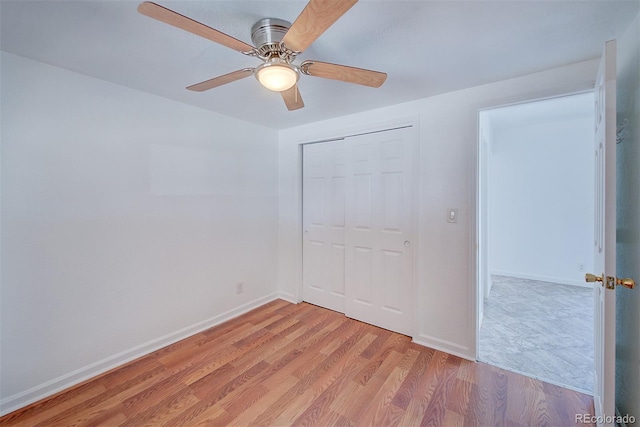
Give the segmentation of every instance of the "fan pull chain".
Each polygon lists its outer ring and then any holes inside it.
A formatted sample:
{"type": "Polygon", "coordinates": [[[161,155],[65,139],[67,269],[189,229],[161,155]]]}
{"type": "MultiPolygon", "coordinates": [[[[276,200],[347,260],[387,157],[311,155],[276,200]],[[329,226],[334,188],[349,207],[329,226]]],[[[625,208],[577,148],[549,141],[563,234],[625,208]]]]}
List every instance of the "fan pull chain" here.
{"type": "Polygon", "coordinates": [[[294,102],[297,103],[298,101],[298,90],[297,81],[294,86],[295,86],[294,89],[295,89],[294,102]]]}

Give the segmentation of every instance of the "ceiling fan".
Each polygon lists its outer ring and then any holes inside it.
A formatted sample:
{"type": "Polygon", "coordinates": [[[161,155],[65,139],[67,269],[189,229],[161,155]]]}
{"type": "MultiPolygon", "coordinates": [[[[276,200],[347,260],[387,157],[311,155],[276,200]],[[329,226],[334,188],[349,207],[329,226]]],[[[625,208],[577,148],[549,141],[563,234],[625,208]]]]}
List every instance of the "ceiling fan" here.
{"type": "Polygon", "coordinates": [[[188,90],[201,92],[247,77],[253,74],[264,87],[280,93],[289,111],[305,107],[297,85],[300,74],[331,79],[373,87],[380,87],[386,79],[386,73],[313,60],[307,60],[298,65],[292,64],[296,57],[306,49],[322,34],[355,4],[358,0],[310,0],[293,24],[281,19],[265,18],[258,21],[251,27],[251,38],[255,47],[194,20],[152,2],[145,1],[139,5],[138,11],[142,14],[200,36],[240,52],[248,56],[259,58],[263,63],[254,68],[245,68],[189,86],[188,90]]]}

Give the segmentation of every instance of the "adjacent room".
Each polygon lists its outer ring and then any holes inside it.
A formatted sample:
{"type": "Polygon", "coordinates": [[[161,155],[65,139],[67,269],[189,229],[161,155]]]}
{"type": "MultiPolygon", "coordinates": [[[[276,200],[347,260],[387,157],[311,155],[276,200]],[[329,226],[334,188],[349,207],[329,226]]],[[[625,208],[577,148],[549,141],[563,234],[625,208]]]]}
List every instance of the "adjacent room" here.
{"type": "MultiPolygon", "coordinates": [[[[494,239],[493,253],[478,251],[484,231],[480,142],[481,112],[506,106],[582,93],[600,103],[608,148],[620,135],[618,169],[626,171],[637,161],[640,3],[636,1],[586,2],[562,1],[233,1],[0,1],[0,423],[8,425],[232,425],[409,425],[566,424],[575,422],[575,415],[608,412],[614,401],[600,399],[603,390],[613,390],[612,373],[592,386],[570,384],[519,368],[484,363],[484,356],[506,347],[478,339],[491,317],[492,300],[509,270],[497,263],[508,243],[494,239]]],[[[620,413],[640,417],[638,322],[638,290],[620,288],[605,294],[596,283],[593,295],[618,295],[618,334],[593,343],[600,350],[616,347],[616,401],[620,413]]],[[[640,228],[637,202],[620,205],[619,277],[638,277],[637,264],[624,258],[638,252],[634,233],[640,228]]],[[[592,270],[592,241],[566,261],[573,282],[592,270]]],[[[619,198],[637,201],[638,175],[626,172],[619,182],[619,198]]],[[[576,212],[555,212],[553,200],[545,211],[567,228],[579,221],[576,212]]],[[[561,173],[559,163],[522,164],[541,173],[561,173]]],[[[523,242],[519,261],[541,258],[523,242]]],[[[495,151],[511,127],[495,128],[495,151]]]]}
{"type": "Polygon", "coordinates": [[[486,243],[480,237],[481,258],[486,264],[486,277],[480,277],[482,299],[480,312],[479,360],[589,393],[593,392],[593,286],[585,282],[584,273],[593,271],[594,215],[594,164],[593,159],[594,97],[592,91],[482,111],[480,115],[480,173],[481,179],[480,206],[486,205],[486,211],[481,209],[480,227],[486,229],[486,243]]]}

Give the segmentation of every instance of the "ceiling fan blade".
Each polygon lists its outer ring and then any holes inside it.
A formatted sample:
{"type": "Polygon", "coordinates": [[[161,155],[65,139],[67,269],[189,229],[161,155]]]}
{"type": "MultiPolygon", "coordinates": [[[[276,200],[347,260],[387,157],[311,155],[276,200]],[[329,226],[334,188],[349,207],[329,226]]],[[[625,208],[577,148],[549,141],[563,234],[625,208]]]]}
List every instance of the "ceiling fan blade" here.
{"type": "Polygon", "coordinates": [[[252,46],[226,34],[205,25],[152,2],[146,1],[138,5],[138,11],[142,14],[184,30],[200,36],[235,50],[242,52],[247,52],[253,50],[252,46]]]}
{"type": "Polygon", "coordinates": [[[385,81],[387,77],[386,73],[370,70],[347,66],[317,61],[304,61],[300,66],[301,70],[306,74],[317,77],[332,79],[341,81],[373,87],[380,87],[385,81]]]}
{"type": "Polygon", "coordinates": [[[204,91],[229,83],[246,77],[253,74],[254,69],[250,68],[245,68],[220,76],[186,87],[189,90],[200,92],[204,91]]]}
{"type": "Polygon", "coordinates": [[[288,110],[291,111],[299,109],[304,107],[304,103],[301,97],[297,83],[294,86],[287,90],[281,92],[282,97],[286,105],[288,110]]]}
{"type": "Polygon", "coordinates": [[[291,26],[285,35],[282,41],[288,48],[294,51],[301,52],[307,48],[323,33],[355,4],[359,0],[310,0],[307,5],[291,26]]]}

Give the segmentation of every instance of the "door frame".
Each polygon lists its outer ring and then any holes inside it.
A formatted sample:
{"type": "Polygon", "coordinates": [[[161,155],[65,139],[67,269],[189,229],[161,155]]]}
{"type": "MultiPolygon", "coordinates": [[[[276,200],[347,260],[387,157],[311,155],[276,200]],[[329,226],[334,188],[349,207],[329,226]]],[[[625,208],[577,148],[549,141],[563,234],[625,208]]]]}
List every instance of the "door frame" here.
{"type": "Polygon", "coordinates": [[[472,309],[474,311],[472,316],[474,337],[472,343],[474,347],[471,353],[478,362],[480,328],[481,324],[480,315],[483,309],[479,305],[483,303],[482,297],[483,293],[481,287],[483,283],[480,274],[483,268],[480,262],[484,261],[484,270],[488,276],[488,256],[482,257],[480,253],[482,246],[489,243],[480,240],[482,227],[486,225],[486,219],[481,210],[482,183],[486,181],[486,174],[483,179],[481,174],[486,173],[486,166],[482,164],[482,140],[480,114],[485,111],[500,108],[586,93],[593,92],[595,87],[595,80],[587,84],[573,85],[561,87],[549,91],[528,93],[517,96],[499,99],[484,103],[475,105],[476,117],[476,139],[473,163],[477,169],[472,175],[475,179],[475,192],[471,192],[470,206],[474,207],[471,226],[470,251],[470,258],[473,264],[471,269],[472,279],[474,286],[472,309]]]}
{"type": "Polygon", "coordinates": [[[303,302],[303,244],[304,234],[302,217],[303,211],[302,183],[303,179],[303,145],[326,142],[365,134],[382,132],[400,128],[411,128],[411,138],[412,142],[414,167],[413,180],[413,207],[414,211],[412,240],[414,243],[412,276],[413,316],[411,328],[411,338],[416,337],[418,333],[419,317],[419,292],[418,279],[419,267],[418,263],[420,250],[419,226],[420,210],[419,200],[420,188],[420,140],[419,115],[399,117],[374,123],[373,122],[341,127],[325,132],[300,138],[297,142],[297,164],[295,181],[297,186],[296,195],[297,214],[295,219],[297,232],[297,247],[299,255],[296,260],[297,295],[290,297],[296,303],[303,302]]]}

